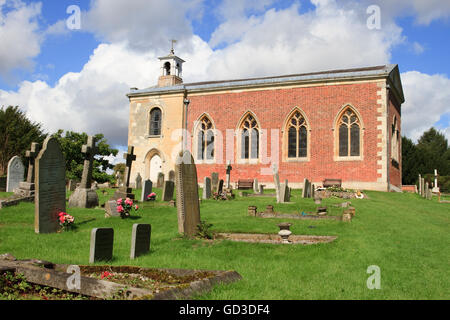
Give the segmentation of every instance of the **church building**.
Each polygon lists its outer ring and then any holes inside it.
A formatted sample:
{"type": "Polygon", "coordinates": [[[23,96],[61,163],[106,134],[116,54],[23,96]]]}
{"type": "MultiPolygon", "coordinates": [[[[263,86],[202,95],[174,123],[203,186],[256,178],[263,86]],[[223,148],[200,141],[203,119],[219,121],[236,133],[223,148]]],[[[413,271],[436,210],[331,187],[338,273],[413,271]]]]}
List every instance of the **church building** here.
{"type": "Polygon", "coordinates": [[[400,191],[402,178],[401,139],[401,105],[405,102],[398,65],[390,65],[246,79],[185,83],[181,80],[184,60],[176,56],[173,49],[169,55],[159,58],[161,63],[161,73],[156,86],[144,89],[133,88],[127,95],[130,101],[128,144],[135,147],[136,160],[133,164],[131,182],[138,173],[145,179],[151,179],[155,184],[160,171],[167,179],[175,167],[176,156],[183,150],[190,150],[196,162],[199,184],[203,183],[204,177],[216,171],[224,181],[227,164],[232,165],[231,180],[233,187],[239,179],[256,179],[267,188],[274,188],[272,166],[277,165],[280,181],[289,180],[289,187],[302,188],[305,177],[319,187],[325,179],[341,179],[343,188],[385,191],[400,191]]]}

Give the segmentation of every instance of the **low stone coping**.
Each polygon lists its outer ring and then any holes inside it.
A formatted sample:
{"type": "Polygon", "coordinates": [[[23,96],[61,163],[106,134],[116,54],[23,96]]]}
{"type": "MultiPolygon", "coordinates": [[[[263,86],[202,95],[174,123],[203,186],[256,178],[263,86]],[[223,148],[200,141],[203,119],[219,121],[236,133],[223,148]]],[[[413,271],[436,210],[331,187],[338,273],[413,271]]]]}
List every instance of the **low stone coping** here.
{"type": "Polygon", "coordinates": [[[13,197],[8,199],[0,200],[0,209],[2,209],[8,207],[15,206],[22,202],[34,202],[35,198],[34,196],[30,197],[17,197],[17,198],[13,196],[13,197]]]}
{"type": "Polygon", "coordinates": [[[0,270],[13,271],[23,274],[27,281],[37,284],[101,299],[109,299],[119,292],[126,292],[126,300],[164,300],[187,299],[193,295],[202,293],[210,290],[215,285],[219,283],[227,283],[237,281],[243,278],[236,271],[210,271],[175,269],[157,269],[123,266],[79,266],[81,273],[80,281],[81,285],[79,289],[71,289],[67,287],[67,281],[73,274],[65,272],[70,265],[60,265],[49,262],[44,262],[40,263],[36,260],[21,261],[5,260],[0,259],[0,270]],[[114,282],[87,277],[86,274],[103,271],[108,270],[115,272],[119,272],[124,271],[136,273],[155,272],[165,273],[177,277],[184,277],[200,273],[209,275],[208,277],[198,280],[173,286],[166,289],[155,292],[149,289],[130,287],[129,285],[119,284],[114,282]]]}

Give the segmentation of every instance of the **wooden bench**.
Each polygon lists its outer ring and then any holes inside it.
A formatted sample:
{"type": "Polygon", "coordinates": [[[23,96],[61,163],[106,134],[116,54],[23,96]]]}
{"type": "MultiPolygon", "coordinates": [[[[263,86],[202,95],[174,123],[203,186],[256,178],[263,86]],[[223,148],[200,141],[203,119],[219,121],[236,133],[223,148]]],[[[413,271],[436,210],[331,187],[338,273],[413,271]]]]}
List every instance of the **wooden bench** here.
{"type": "Polygon", "coordinates": [[[337,186],[335,187],[341,187],[342,185],[342,180],[340,179],[325,179],[323,182],[323,187],[325,188],[337,186]]]}
{"type": "Polygon", "coordinates": [[[242,190],[253,189],[253,185],[254,181],[250,179],[239,179],[237,185],[237,189],[242,190]]]}

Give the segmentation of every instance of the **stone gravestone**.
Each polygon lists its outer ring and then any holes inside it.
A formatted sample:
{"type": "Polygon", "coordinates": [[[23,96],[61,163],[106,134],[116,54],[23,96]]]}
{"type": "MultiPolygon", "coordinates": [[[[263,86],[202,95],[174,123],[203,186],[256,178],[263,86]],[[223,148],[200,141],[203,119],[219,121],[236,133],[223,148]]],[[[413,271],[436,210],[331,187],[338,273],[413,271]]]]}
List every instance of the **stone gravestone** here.
{"type": "Polygon", "coordinates": [[[122,180],[123,179],[122,175],[120,171],[117,171],[115,176],[116,180],[116,187],[118,188],[122,186],[123,185],[122,180]]]}
{"type": "Polygon", "coordinates": [[[163,173],[161,171],[158,175],[157,179],[157,183],[156,187],[158,188],[162,188],[164,185],[165,177],[163,173]]]}
{"type": "Polygon", "coordinates": [[[421,196],[424,197],[425,197],[425,179],[423,178],[421,178],[421,196]]]}
{"type": "Polygon", "coordinates": [[[169,181],[175,182],[175,173],[172,169],[170,172],[169,170],[169,181]]]}
{"type": "Polygon", "coordinates": [[[130,259],[134,259],[149,252],[150,251],[151,231],[151,224],[134,224],[132,231],[131,250],[130,259]]]}
{"type": "Polygon", "coordinates": [[[283,202],[281,201],[280,188],[281,188],[280,183],[278,171],[278,167],[275,163],[273,166],[273,170],[274,186],[275,184],[277,202],[278,203],[283,202]]]}
{"type": "Polygon", "coordinates": [[[288,184],[288,180],[286,180],[284,184],[283,182],[280,186],[280,203],[283,203],[290,202],[290,190],[288,184]]]}
{"type": "Polygon", "coordinates": [[[264,194],[264,185],[260,184],[262,185],[259,185],[259,194],[262,195],[264,194]]]}
{"type": "Polygon", "coordinates": [[[220,194],[223,192],[224,180],[221,179],[219,182],[217,189],[217,193],[220,194]]]}
{"type": "Polygon", "coordinates": [[[310,197],[309,192],[310,194],[310,188],[311,188],[309,180],[305,178],[304,181],[304,185],[302,193],[302,198],[308,198],[310,197]]]}
{"type": "Polygon", "coordinates": [[[427,198],[428,196],[429,187],[429,183],[427,182],[426,181],[425,185],[423,197],[427,198]]]}
{"type": "Polygon", "coordinates": [[[19,188],[21,182],[24,182],[25,167],[24,166],[20,158],[21,157],[16,156],[12,158],[11,158],[9,162],[8,161],[7,172],[7,181],[6,192],[15,192],[15,190],[19,188]]]}
{"type": "Polygon", "coordinates": [[[28,160],[28,168],[27,181],[19,183],[19,189],[16,189],[16,194],[20,196],[30,197],[35,195],[35,160],[39,153],[40,147],[38,143],[32,143],[30,150],[26,151],[26,157],[28,160]]]}
{"type": "Polygon", "coordinates": [[[178,232],[184,234],[189,237],[194,237],[197,231],[197,227],[200,223],[200,213],[198,191],[197,169],[190,151],[183,151],[178,155],[176,163],[176,190],[177,194],[176,199],[176,203],[178,219],[178,232]]]}
{"type": "Polygon", "coordinates": [[[67,186],[68,191],[72,191],[71,192],[75,191],[77,183],[79,183],[76,180],[70,179],[68,183],[68,188],[67,186]]]}
{"type": "Polygon", "coordinates": [[[162,200],[163,201],[168,201],[173,200],[174,191],[175,185],[175,183],[171,181],[164,181],[163,187],[162,200]]]}
{"type": "Polygon", "coordinates": [[[254,193],[258,193],[259,191],[258,179],[254,179],[253,187],[254,189],[254,193]]]}
{"type": "Polygon", "coordinates": [[[96,192],[93,188],[92,179],[93,163],[94,157],[98,150],[96,146],[96,142],[94,136],[88,136],[87,144],[82,146],[82,151],[81,151],[84,155],[84,166],[82,175],[82,179],[80,185],[71,195],[69,199],[69,208],[77,207],[78,208],[94,208],[99,205],[99,200],[98,196],[96,192]]]}
{"type": "Polygon", "coordinates": [[[142,187],[142,178],[140,174],[141,173],[138,173],[135,179],[135,188],[137,189],[141,189],[142,187]]]}
{"type": "Polygon", "coordinates": [[[152,193],[152,184],[153,184],[151,180],[147,180],[145,181],[144,181],[141,194],[141,202],[143,202],[147,201],[148,196],[152,193]]]}
{"type": "Polygon", "coordinates": [[[65,171],[65,160],[59,143],[56,138],[48,137],[45,141],[42,149],[36,159],[35,176],[36,191],[35,198],[35,233],[56,233],[59,229],[58,216],[60,212],[66,212],[66,194],[65,171]]]}
{"type": "Polygon", "coordinates": [[[211,175],[211,192],[213,193],[217,192],[219,181],[219,174],[215,172],[214,171],[211,175]]]}
{"type": "Polygon", "coordinates": [[[314,198],[315,196],[315,186],[316,185],[312,184],[311,185],[310,191],[309,198],[314,198]]]}
{"type": "Polygon", "coordinates": [[[132,164],[136,159],[136,155],[134,155],[134,146],[129,146],[128,148],[128,152],[123,154],[123,156],[126,161],[126,166],[124,180],[124,186],[119,188],[119,190],[115,192],[113,199],[115,200],[129,198],[133,200],[134,200],[135,196],[132,192],[132,188],[130,188],[130,179],[132,164]]]}
{"type": "Polygon", "coordinates": [[[106,210],[105,218],[116,217],[120,217],[120,213],[117,212],[117,201],[115,200],[110,200],[105,203],[105,212],[106,210]]]}
{"type": "Polygon", "coordinates": [[[113,256],[114,229],[110,228],[96,228],[91,231],[90,254],[89,263],[94,263],[100,261],[111,261],[113,256]]]}
{"type": "Polygon", "coordinates": [[[203,194],[202,199],[210,199],[212,195],[211,194],[211,178],[207,177],[204,178],[203,194]]]}

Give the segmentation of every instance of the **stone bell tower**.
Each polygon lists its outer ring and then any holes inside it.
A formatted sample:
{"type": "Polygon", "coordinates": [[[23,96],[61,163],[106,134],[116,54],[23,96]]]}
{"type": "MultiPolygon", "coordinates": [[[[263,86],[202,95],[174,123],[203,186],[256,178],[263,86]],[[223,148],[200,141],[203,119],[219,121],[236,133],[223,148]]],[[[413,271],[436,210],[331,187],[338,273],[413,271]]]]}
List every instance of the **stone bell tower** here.
{"type": "Polygon", "coordinates": [[[161,74],[158,80],[158,87],[174,86],[183,82],[182,78],[182,65],[185,61],[175,55],[173,45],[177,41],[172,39],[172,48],[170,54],[166,56],[158,58],[161,62],[161,74]]]}

